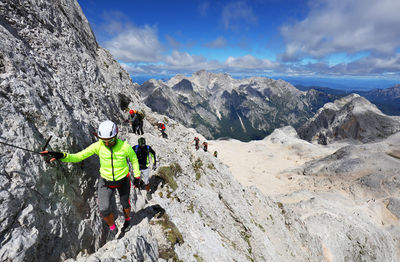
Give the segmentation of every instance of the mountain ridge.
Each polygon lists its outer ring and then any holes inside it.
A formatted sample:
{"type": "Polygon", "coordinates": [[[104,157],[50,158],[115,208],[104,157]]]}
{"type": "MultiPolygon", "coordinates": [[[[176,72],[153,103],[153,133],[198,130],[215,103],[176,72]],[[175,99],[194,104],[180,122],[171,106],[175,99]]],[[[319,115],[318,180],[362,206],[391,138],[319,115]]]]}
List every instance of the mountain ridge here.
{"type": "Polygon", "coordinates": [[[297,88],[304,91],[312,89],[318,90],[326,93],[331,94],[337,95],[341,97],[345,96],[351,93],[355,93],[360,95],[364,97],[377,106],[380,110],[386,114],[391,115],[400,115],[400,85],[395,85],[391,87],[383,89],[373,89],[369,91],[361,91],[357,90],[351,91],[345,91],[337,89],[334,89],[326,87],[313,86],[309,86],[296,85],[297,88]]]}
{"type": "Polygon", "coordinates": [[[255,139],[261,139],[278,127],[289,124],[298,127],[314,114],[321,105],[336,98],[334,95],[328,95],[315,90],[304,92],[297,89],[285,81],[261,77],[253,77],[245,79],[235,79],[227,74],[216,74],[204,70],[193,73],[190,77],[178,75],[165,82],[161,81],[148,81],[141,85],[138,89],[142,97],[142,101],[157,112],[164,112],[170,117],[175,118],[189,127],[193,127],[208,138],[227,137],[238,138],[244,141],[255,139]]]}

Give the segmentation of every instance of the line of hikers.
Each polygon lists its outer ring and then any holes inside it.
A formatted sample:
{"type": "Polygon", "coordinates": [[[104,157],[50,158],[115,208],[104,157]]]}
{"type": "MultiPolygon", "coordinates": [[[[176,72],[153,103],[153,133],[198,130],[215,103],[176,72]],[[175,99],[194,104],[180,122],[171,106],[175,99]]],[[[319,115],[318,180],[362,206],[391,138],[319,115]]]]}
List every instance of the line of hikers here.
{"type": "Polygon", "coordinates": [[[131,221],[131,205],[130,201],[131,179],[131,172],[133,172],[133,180],[134,188],[140,188],[141,180],[143,180],[147,194],[147,199],[151,200],[149,177],[150,179],[150,163],[152,162],[153,171],[157,169],[156,153],[146,142],[145,138],[141,137],[138,140],[138,145],[132,146],[125,141],[118,138],[118,128],[116,124],[108,120],[101,123],[98,128],[96,136],[100,139],[78,153],[72,153],[49,151],[44,151],[40,152],[43,157],[47,155],[51,157],[50,161],[60,160],[63,162],[79,162],[95,154],[98,155],[100,162],[100,175],[98,183],[98,203],[100,212],[104,220],[109,227],[109,232],[107,237],[107,241],[114,239],[118,232],[115,222],[115,219],[111,209],[111,200],[114,193],[118,190],[125,220],[122,230],[125,234],[132,226],[131,221]]]}
{"type": "MultiPolygon", "coordinates": [[[[130,122],[132,127],[133,133],[138,135],[142,135],[144,134],[143,127],[143,123],[145,116],[144,112],[135,110],[134,109],[130,109],[129,112],[130,117],[129,122],[130,122]]],[[[166,127],[164,123],[160,121],[160,122],[157,123],[157,127],[160,132],[161,130],[161,136],[164,138],[168,138],[168,136],[165,131],[166,131],[166,127]]]]}
{"type": "MultiPolygon", "coordinates": [[[[191,142],[195,142],[195,146],[196,150],[199,150],[200,146],[200,139],[198,137],[194,137],[194,140],[191,142]]],[[[208,143],[209,142],[205,141],[201,144],[202,149],[203,147],[204,152],[207,152],[208,150],[208,143]]],[[[217,151],[214,151],[213,155],[215,156],[213,157],[217,157],[218,154],[217,151]]]]}

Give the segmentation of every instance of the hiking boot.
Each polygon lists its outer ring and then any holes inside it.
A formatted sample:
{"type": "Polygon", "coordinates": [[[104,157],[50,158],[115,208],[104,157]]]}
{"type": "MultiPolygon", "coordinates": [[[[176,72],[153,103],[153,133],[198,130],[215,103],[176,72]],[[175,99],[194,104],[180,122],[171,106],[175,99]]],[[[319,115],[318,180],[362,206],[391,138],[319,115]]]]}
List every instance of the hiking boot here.
{"type": "Polygon", "coordinates": [[[126,233],[127,232],[130,230],[133,225],[132,224],[130,220],[129,221],[125,220],[122,230],[122,232],[126,233]]]}
{"type": "Polygon", "coordinates": [[[118,229],[117,227],[113,230],[109,230],[109,231],[106,242],[112,241],[112,240],[116,239],[116,235],[118,234],[118,229]]]}

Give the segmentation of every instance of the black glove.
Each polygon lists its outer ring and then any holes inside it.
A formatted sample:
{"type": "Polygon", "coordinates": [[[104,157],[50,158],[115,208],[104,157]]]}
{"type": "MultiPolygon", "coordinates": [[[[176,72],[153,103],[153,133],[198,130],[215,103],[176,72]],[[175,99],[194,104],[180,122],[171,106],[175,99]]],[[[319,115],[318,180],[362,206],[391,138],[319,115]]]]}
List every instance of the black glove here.
{"type": "Polygon", "coordinates": [[[49,161],[52,161],[64,158],[65,157],[65,153],[58,152],[52,151],[43,151],[39,153],[42,155],[48,155],[52,156],[52,159],[49,161]]]}
{"type": "Polygon", "coordinates": [[[139,188],[140,182],[140,178],[136,178],[135,176],[133,183],[136,188],[139,188]]]}

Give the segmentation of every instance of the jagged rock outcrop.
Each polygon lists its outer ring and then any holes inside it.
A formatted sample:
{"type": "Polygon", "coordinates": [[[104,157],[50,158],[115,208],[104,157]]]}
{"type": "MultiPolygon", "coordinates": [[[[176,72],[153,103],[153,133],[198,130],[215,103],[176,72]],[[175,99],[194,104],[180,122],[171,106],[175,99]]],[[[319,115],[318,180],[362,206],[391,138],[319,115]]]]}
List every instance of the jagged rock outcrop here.
{"type": "Polygon", "coordinates": [[[378,140],[400,131],[400,117],[388,116],[384,114],[374,105],[364,98],[356,94],[351,94],[332,103],[328,103],[318,110],[314,117],[307,121],[299,130],[300,137],[308,141],[314,141],[321,144],[325,144],[344,139],[351,139],[362,142],[368,142],[378,140]]]}
{"type": "Polygon", "coordinates": [[[179,121],[187,126],[193,127],[207,138],[230,137],[246,141],[261,139],[278,127],[289,125],[298,127],[311,117],[323,104],[334,100],[336,96],[313,90],[302,92],[283,80],[277,80],[261,77],[253,77],[245,79],[234,79],[229,75],[212,73],[202,70],[189,77],[178,75],[165,82],[158,80],[150,80],[141,85],[138,89],[145,103],[155,111],[165,114],[179,121]]]}

